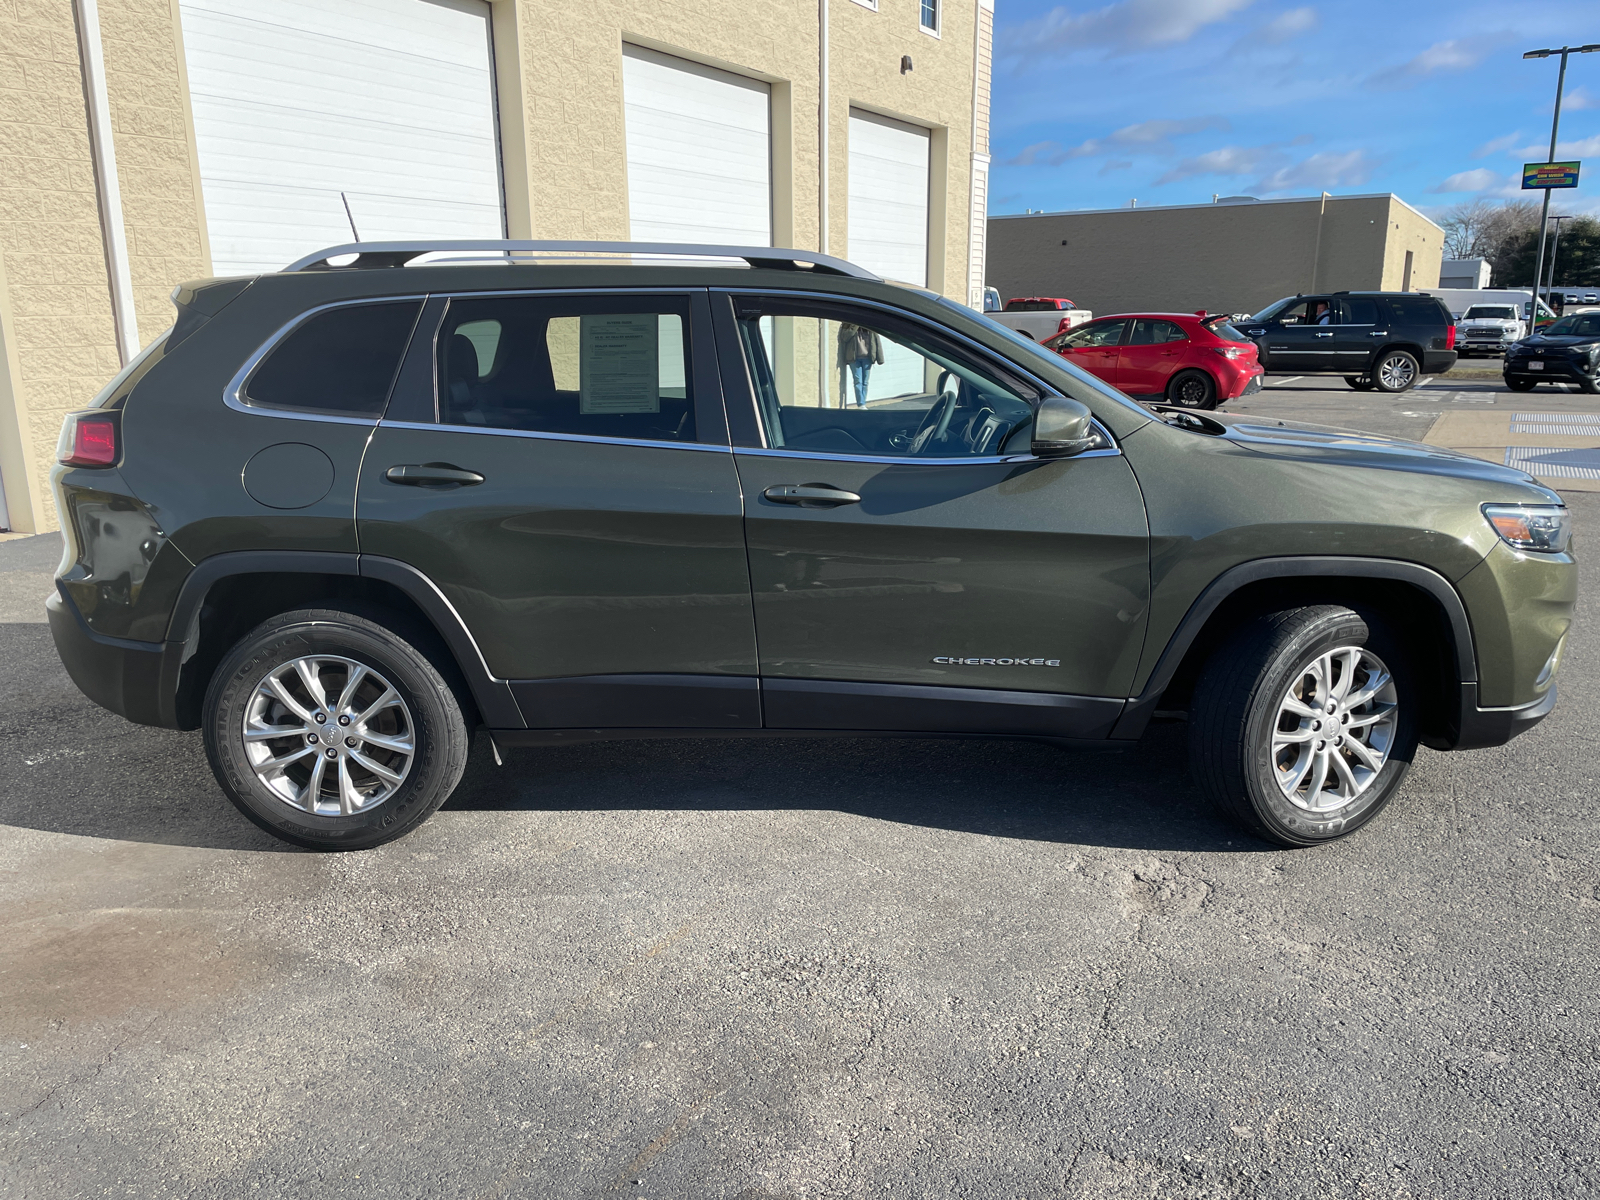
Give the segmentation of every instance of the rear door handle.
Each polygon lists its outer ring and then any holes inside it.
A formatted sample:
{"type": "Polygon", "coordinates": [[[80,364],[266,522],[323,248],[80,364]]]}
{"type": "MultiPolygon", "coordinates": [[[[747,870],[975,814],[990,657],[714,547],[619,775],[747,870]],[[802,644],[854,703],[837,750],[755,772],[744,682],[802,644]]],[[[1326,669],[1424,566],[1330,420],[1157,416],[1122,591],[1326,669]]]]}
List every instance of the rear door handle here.
{"type": "Polygon", "coordinates": [[[776,503],[790,504],[808,507],[832,507],[840,505],[858,503],[862,500],[859,494],[818,483],[810,483],[798,485],[774,485],[764,490],[762,494],[765,498],[776,503]]]}
{"type": "Polygon", "coordinates": [[[405,464],[392,466],[385,473],[385,478],[392,483],[415,486],[440,486],[447,485],[466,486],[479,484],[485,481],[485,476],[450,464],[425,464],[405,464]]]}
{"type": "Polygon", "coordinates": [[[1375,337],[1379,337],[1388,336],[1388,331],[1371,331],[1368,336],[1375,337]]]}

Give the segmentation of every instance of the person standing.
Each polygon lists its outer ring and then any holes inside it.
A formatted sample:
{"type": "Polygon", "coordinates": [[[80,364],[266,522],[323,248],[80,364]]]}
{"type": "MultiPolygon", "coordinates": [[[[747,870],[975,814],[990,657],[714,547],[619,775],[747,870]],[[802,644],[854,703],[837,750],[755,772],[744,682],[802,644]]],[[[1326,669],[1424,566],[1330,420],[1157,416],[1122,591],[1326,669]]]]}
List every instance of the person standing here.
{"type": "Polygon", "coordinates": [[[881,338],[869,328],[849,323],[841,323],[839,331],[839,359],[842,367],[847,368],[853,387],[855,407],[865,408],[872,365],[884,363],[884,353],[881,338]]]}

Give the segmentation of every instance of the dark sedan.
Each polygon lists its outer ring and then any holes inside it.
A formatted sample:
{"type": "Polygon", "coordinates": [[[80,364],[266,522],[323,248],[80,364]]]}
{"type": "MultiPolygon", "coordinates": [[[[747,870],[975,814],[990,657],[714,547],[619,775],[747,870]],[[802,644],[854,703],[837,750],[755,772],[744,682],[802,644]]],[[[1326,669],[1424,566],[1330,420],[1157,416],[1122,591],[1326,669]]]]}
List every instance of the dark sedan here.
{"type": "Polygon", "coordinates": [[[1587,394],[1600,394],[1600,382],[1597,378],[1597,370],[1600,366],[1600,313],[1586,312],[1562,317],[1537,333],[1512,345],[1506,352],[1503,371],[1506,386],[1514,391],[1530,392],[1538,383],[1571,383],[1587,394]]]}

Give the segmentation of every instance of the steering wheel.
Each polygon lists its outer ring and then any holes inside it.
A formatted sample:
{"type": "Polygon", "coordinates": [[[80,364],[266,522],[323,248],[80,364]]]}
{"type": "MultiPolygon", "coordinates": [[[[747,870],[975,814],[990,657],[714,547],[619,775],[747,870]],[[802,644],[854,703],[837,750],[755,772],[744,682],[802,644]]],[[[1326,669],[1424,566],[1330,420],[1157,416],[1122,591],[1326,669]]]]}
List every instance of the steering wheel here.
{"type": "Polygon", "coordinates": [[[952,377],[952,373],[948,371],[942,373],[939,380],[940,398],[930,409],[919,425],[910,445],[910,454],[915,455],[920,454],[931,444],[941,441],[947,433],[959,399],[959,390],[945,390],[946,380],[952,377]]]}

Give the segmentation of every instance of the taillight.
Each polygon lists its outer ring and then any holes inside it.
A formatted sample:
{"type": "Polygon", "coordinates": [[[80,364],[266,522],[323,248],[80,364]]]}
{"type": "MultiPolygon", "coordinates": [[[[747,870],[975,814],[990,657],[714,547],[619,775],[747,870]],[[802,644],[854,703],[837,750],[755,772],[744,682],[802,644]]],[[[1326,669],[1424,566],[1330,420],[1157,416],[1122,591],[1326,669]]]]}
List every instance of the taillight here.
{"type": "Polygon", "coordinates": [[[118,456],[116,419],[112,416],[92,414],[71,414],[66,418],[58,445],[58,460],[61,465],[76,467],[108,467],[116,464],[118,456]]]}
{"type": "Polygon", "coordinates": [[[1447,326],[1446,343],[1445,350],[1453,349],[1456,343],[1457,331],[1456,325],[1452,324],[1447,326]]]}
{"type": "Polygon", "coordinates": [[[1247,353],[1248,349],[1244,347],[1234,346],[1214,346],[1210,348],[1216,353],[1230,360],[1241,357],[1247,353]]]}

